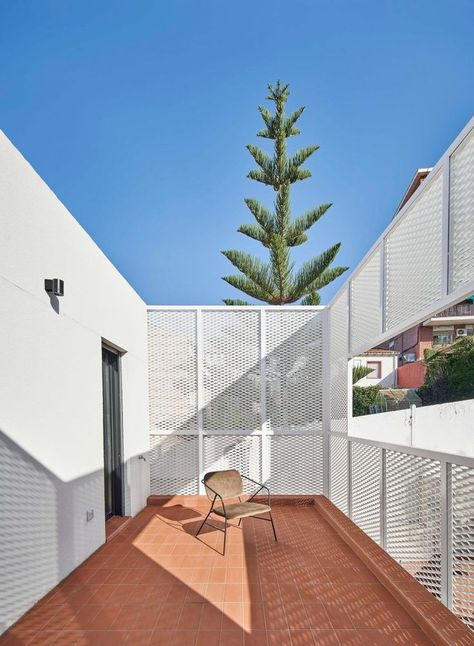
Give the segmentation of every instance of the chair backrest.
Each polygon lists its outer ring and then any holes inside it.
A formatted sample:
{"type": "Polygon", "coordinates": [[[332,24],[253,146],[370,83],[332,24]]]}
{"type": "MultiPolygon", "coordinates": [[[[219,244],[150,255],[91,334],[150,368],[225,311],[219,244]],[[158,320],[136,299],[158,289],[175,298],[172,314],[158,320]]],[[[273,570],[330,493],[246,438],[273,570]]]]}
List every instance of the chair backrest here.
{"type": "Polygon", "coordinates": [[[210,472],[206,473],[203,479],[207,495],[210,500],[214,500],[214,493],[205,485],[208,485],[224,499],[239,497],[243,492],[243,486],[242,479],[239,472],[233,469],[229,470],[210,472]]]}

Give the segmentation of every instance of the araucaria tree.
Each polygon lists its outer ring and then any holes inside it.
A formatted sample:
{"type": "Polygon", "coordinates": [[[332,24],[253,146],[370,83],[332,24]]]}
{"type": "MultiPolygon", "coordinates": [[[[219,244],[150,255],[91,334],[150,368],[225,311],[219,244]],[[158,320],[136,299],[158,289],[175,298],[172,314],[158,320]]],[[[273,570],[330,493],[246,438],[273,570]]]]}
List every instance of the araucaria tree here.
{"type": "MultiPolygon", "coordinates": [[[[290,157],[287,153],[286,139],[301,133],[295,124],[303,112],[304,106],[286,117],[285,108],[289,94],[288,85],[283,85],[278,81],[275,87],[269,84],[269,94],[267,98],[275,103],[274,115],[263,106],[258,108],[265,125],[256,135],[274,141],[274,153],[272,157],[256,146],[248,145],[248,149],[259,168],[250,171],[248,177],[273,188],[275,192],[274,210],[270,211],[254,199],[245,199],[246,203],[257,223],[241,225],[238,231],[259,242],[269,250],[269,263],[264,262],[255,257],[237,250],[230,250],[222,252],[241,273],[223,277],[226,282],[253,298],[274,305],[283,305],[301,300],[304,305],[318,305],[320,300],[318,291],[346,271],[347,267],[331,267],[340,247],[340,242],[305,263],[296,271],[289,250],[308,241],[307,232],[329,208],[331,204],[320,205],[293,219],[291,215],[290,198],[290,186],[296,182],[311,177],[310,171],[302,167],[305,161],[317,150],[319,146],[310,146],[303,148],[290,157]]],[[[246,305],[247,301],[225,298],[226,305],[246,305]]]]}

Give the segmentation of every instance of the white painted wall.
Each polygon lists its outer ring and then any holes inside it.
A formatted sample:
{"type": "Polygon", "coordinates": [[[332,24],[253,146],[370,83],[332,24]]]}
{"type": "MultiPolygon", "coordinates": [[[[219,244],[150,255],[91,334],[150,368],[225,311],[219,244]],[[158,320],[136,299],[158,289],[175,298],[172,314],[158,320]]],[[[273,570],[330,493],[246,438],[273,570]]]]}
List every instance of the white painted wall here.
{"type": "Polygon", "coordinates": [[[415,408],[351,418],[349,422],[349,433],[350,437],[444,453],[474,458],[474,399],[462,401],[430,406],[415,408]]]}
{"type": "Polygon", "coordinates": [[[6,137],[0,132],[0,520],[0,566],[2,586],[0,590],[0,633],[104,542],[103,434],[102,419],[101,346],[104,339],[125,351],[122,360],[123,418],[126,514],[134,515],[145,505],[149,487],[148,464],[137,458],[148,451],[147,357],[146,305],[6,137]],[[57,299],[56,310],[44,288],[44,278],[64,278],[66,296],[57,299]],[[95,519],[86,523],[86,509],[95,509],[95,519]]]}
{"type": "Polygon", "coordinates": [[[353,358],[353,365],[359,365],[366,366],[368,361],[369,362],[377,361],[381,363],[381,375],[380,379],[367,376],[358,381],[356,385],[364,387],[377,385],[383,387],[389,388],[396,385],[396,372],[398,360],[396,356],[378,355],[370,356],[357,356],[353,358]]]}

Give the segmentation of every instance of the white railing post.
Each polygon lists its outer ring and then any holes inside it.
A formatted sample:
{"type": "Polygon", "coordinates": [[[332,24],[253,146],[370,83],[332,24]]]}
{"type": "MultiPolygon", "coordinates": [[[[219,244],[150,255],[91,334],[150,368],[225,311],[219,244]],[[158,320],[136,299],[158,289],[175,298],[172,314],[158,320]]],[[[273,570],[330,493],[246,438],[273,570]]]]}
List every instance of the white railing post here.
{"type": "Polygon", "coordinates": [[[443,178],[442,211],[442,261],[442,277],[441,288],[442,296],[447,296],[449,292],[450,252],[449,246],[450,214],[450,156],[447,156],[443,163],[443,178]]]}
{"type": "Polygon", "coordinates": [[[260,401],[261,423],[261,476],[262,482],[267,482],[271,476],[269,424],[267,417],[266,361],[267,348],[266,345],[266,310],[262,307],[260,310],[260,349],[259,353],[260,371],[260,401]]]}
{"type": "Polygon", "coordinates": [[[385,280],[386,274],[386,239],[385,237],[381,239],[380,250],[380,317],[380,334],[384,334],[382,333],[385,332],[385,323],[386,319],[385,312],[385,290],[386,284],[385,280]]]}
{"type": "Polygon", "coordinates": [[[452,528],[451,474],[452,468],[449,462],[441,461],[441,468],[440,493],[440,548],[441,570],[441,602],[452,610],[452,583],[453,561],[452,528]]]}
{"type": "Polygon", "coordinates": [[[350,440],[348,439],[347,443],[348,463],[347,461],[348,467],[348,515],[352,520],[352,445],[350,440]]]}
{"type": "Polygon", "coordinates": [[[202,333],[202,312],[201,308],[196,308],[196,336],[197,386],[197,416],[198,438],[198,468],[199,472],[198,481],[198,489],[200,496],[205,493],[204,488],[201,482],[204,476],[204,456],[203,433],[203,407],[204,403],[203,392],[203,351],[202,342],[203,338],[202,333]]]}
{"type": "Polygon", "coordinates": [[[330,311],[327,307],[323,313],[322,328],[322,419],[323,441],[323,492],[325,496],[329,498],[330,494],[330,441],[331,403],[331,382],[330,359],[330,311]]]}
{"type": "Polygon", "coordinates": [[[380,494],[380,546],[386,551],[387,539],[386,535],[387,519],[386,496],[386,449],[382,448],[381,451],[381,471],[380,494]]]}

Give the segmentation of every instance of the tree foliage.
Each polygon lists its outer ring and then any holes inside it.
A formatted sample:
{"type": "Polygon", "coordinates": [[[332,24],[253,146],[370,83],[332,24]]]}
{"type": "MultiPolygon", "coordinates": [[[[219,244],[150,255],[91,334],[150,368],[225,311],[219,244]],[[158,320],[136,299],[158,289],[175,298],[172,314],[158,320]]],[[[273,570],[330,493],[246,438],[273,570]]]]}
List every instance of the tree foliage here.
{"type": "Polygon", "coordinates": [[[352,371],[352,383],[353,385],[369,374],[374,371],[374,368],[370,368],[366,366],[358,365],[360,366],[353,366],[352,371]]]}
{"type": "Polygon", "coordinates": [[[369,407],[375,404],[380,390],[380,386],[369,386],[367,387],[353,386],[353,416],[360,416],[369,414],[369,407]]]}
{"type": "Polygon", "coordinates": [[[474,398],[474,337],[463,337],[449,347],[438,351],[427,351],[424,358],[426,367],[426,372],[423,386],[419,389],[418,393],[422,400],[424,405],[435,404],[466,399],[474,398]]]}
{"type": "MultiPolygon", "coordinates": [[[[328,210],[332,204],[322,204],[292,219],[290,201],[290,186],[311,176],[311,172],[302,165],[317,150],[319,146],[306,146],[292,155],[287,154],[286,139],[301,134],[295,124],[303,112],[303,106],[287,116],[284,110],[289,96],[289,85],[283,85],[278,81],[275,86],[268,85],[269,93],[267,98],[275,104],[275,112],[271,113],[264,105],[258,108],[265,125],[256,136],[272,140],[274,144],[273,156],[269,156],[265,151],[254,145],[248,145],[247,149],[258,167],[249,172],[248,177],[272,188],[275,193],[274,209],[270,210],[254,199],[245,199],[246,204],[255,219],[255,223],[243,224],[237,231],[262,244],[268,250],[269,262],[265,262],[249,254],[236,250],[227,250],[222,252],[240,273],[223,277],[224,281],[256,300],[275,305],[282,305],[302,300],[303,305],[316,305],[320,303],[319,290],[346,271],[347,267],[331,266],[340,248],[340,243],[335,244],[317,256],[304,263],[296,270],[290,254],[291,249],[308,241],[308,231],[328,210]]],[[[244,305],[247,301],[232,299],[224,299],[227,305],[244,305]]]]}

